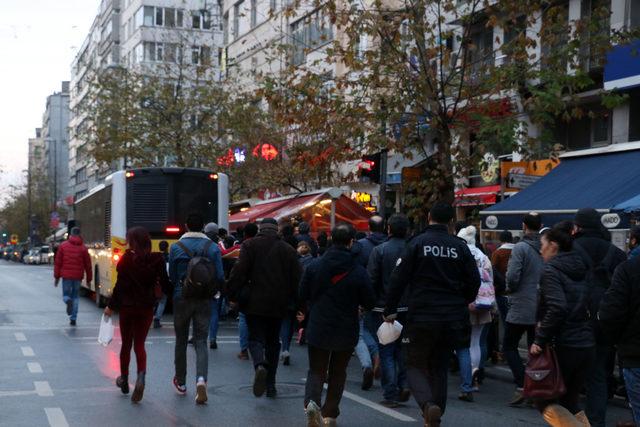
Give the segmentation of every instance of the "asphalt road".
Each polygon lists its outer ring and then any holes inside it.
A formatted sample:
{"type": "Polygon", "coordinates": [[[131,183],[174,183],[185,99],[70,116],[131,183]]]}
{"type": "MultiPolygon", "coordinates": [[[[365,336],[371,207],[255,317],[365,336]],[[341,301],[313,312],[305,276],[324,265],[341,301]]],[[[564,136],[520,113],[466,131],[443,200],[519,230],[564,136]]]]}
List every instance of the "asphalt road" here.
{"type": "MultiPolygon", "coordinates": [[[[142,404],[135,405],[115,387],[114,382],[119,373],[119,341],[118,337],[106,348],[96,343],[101,312],[89,298],[81,298],[78,327],[69,327],[60,287],[54,289],[51,266],[28,266],[2,260],[0,266],[0,426],[215,426],[305,426],[302,405],[307,363],[306,348],[293,345],[291,367],[280,366],[278,373],[278,399],[256,398],[251,393],[252,369],[250,362],[237,360],[236,355],[239,348],[236,322],[222,322],[218,340],[219,350],[210,350],[209,369],[209,403],[203,407],[194,404],[195,385],[190,382],[187,397],[176,396],[172,386],[174,338],[170,315],[165,316],[162,329],[151,330],[147,342],[148,362],[146,391],[142,404]]],[[[531,408],[510,408],[506,404],[514,389],[506,379],[504,367],[491,367],[489,373],[493,378],[487,380],[473,403],[457,401],[459,377],[450,377],[449,404],[443,422],[443,426],[545,426],[540,415],[531,408]]],[[[359,427],[384,426],[422,426],[416,403],[412,401],[404,407],[392,410],[378,405],[383,396],[378,383],[368,392],[360,391],[360,368],[355,356],[351,361],[346,389],[341,405],[340,425],[359,427]]],[[[621,405],[610,405],[608,425],[615,425],[615,420],[630,419],[630,412],[621,405]]],[[[188,379],[194,374],[195,353],[189,349],[188,379]]],[[[135,371],[133,354],[131,370],[135,371]]]]}

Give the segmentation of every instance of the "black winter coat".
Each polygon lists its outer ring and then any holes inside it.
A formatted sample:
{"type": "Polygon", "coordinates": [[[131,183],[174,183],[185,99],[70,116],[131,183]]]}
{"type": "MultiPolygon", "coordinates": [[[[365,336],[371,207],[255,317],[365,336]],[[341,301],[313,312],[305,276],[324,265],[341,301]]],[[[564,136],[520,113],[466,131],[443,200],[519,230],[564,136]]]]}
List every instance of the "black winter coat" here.
{"type": "Polygon", "coordinates": [[[287,314],[289,307],[296,302],[298,286],[301,275],[301,268],[296,251],[288,244],[279,238],[275,232],[262,232],[255,237],[243,243],[238,260],[232,269],[227,284],[227,290],[230,301],[239,302],[241,313],[279,318],[284,318],[287,314]]]}
{"type": "Polygon", "coordinates": [[[640,257],[622,263],[615,271],[611,287],[607,291],[601,302],[598,317],[600,324],[605,335],[613,343],[617,343],[620,358],[625,368],[640,368],[640,257]]]}
{"type": "MultiPolygon", "coordinates": [[[[383,311],[385,305],[390,284],[390,280],[391,274],[395,268],[398,260],[401,256],[405,249],[407,244],[406,240],[401,238],[391,237],[389,240],[375,247],[371,253],[367,268],[372,284],[373,289],[376,296],[376,311],[383,311]]],[[[406,291],[400,301],[398,311],[407,311],[407,293],[406,291]]]]}
{"type": "Polygon", "coordinates": [[[536,330],[535,343],[541,346],[553,343],[562,346],[576,348],[588,348],[596,345],[590,319],[589,305],[590,289],[586,279],[589,271],[589,264],[580,254],[575,251],[570,252],[562,252],[557,255],[546,264],[541,280],[538,310],[538,326],[536,330]]]}
{"type": "Polygon", "coordinates": [[[436,322],[469,321],[468,304],[475,300],[480,284],[480,277],[476,262],[465,241],[448,233],[446,225],[430,225],[424,233],[416,237],[408,244],[391,276],[384,315],[396,313],[399,302],[408,286],[408,319],[412,322],[429,323],[436,322]]]}
{"type": "Polygon", "coordinates": [[[145,256],[138,256],[128,249],[117,264],[117,280],[108,305],[111,309],[117,310],[123,307],[153,308],[156,302],[155,287],[156,283],[160,284],[165,295],[172,295],[172,289],[167,275],[165,257],[160,253],[152,253],[145,256]]]}
{"type": "Polygon", "coordinates": [[[595,318],[595,315],[599,310],[600,303],[607,289],[611,283],[611,279],[617,266],[626,261],[627,257],[624,252],[609,242],[602,230],[583,229],[576,237],[574,245],[575,249],[588,259],[591,265],[588,283],[591,289],[591,295],[589,303],[589,310],[594,314],[592,321],[596,339],[599,344],[605,344],[607,340],[603,334],[598,323],[595,318]]]}
{"type": "Polygon", "coordinates": [[[352,351],[357,344],[359,335],[359,305],[368,310],[374,307],[375,297],[365,268],[358,264],[351,252],[344,248],[330,247],[322,258],[316,260],[306,268],[300,286],[300,301],[308,306],[308,324],[305,333],[309,344],[325,350],[340,351],[352,351]]]}
{"type": "Polygon", "coordinates": [[[359,240],[354,244],[352,248],[352,252],[356,255],[356,259],[359,264],[366,268],[368,264],[370,256],[374,248],[386,241],[388,237],[387,234],[379,232],[375,232],[364,238],[359,240]]]}

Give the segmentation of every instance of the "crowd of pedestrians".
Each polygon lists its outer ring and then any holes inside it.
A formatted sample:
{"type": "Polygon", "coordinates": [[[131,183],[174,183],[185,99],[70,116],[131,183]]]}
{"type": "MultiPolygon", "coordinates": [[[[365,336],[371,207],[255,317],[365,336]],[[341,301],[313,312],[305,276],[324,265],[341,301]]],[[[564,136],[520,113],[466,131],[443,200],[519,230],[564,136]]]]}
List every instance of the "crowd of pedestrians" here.
{"type": "MultiPolygon", "coordinates": [[[[349,363],[355,353],[362,367],[362,390],[369,390],[378,377],[382,387],[381,404],[394,409],[414,396],[427,427],[439,426],[447,408],[448,374],[454,364],[460,372],[460,400],[472,403],[485,378],[485,365],[498,352],[511,369],[515,386],[514,396],[504,402],[514,406],[531,404],[539,410],[544,420],[552,426],[605,426],[607,402],[615,390],[614,366],[618,363],[636,425],[640,425],[640,256],[640,227],[630,230],[629,256],[612,244],[596,210],[580,209],[573,220],[549,225],[535,211],[523,216],[522,238],[515,244],[512,232],[501,232],[499,245],[489,255],[479,243],[478,231],[472,224],[454,223],[455,211],[448,203],[434,203],[428,214],[428,225],[420,233],[412,233],[410,219],[399,213],[386,220],[376,215],[369,220],[369,234],[359,239],[351,224],[338,224],[331,232],[312,237],[308,223],[280,224],[270,217],[244,227],[236,239],[213,223],[205,224],[202,215],[192,212],[185,221],[187,230],[175,244],[160,247],[160,253],[152,253],[149,232],[137,226],[127,232],[128,248],[117,265],[118,277],[105,316],[119,311],[122,342],[120,357],[121,374],[115,382],[124,394],[129,393],[129,366],[131,349],[136,353],[137,377],[131,401],[139,402],[143,396],[147,363],[144,342],[151,324],[158,329],[168,296],[173,300],[175,343],[175,374],[172,383],[178,395],[188,394],[187,347],[190,341],[195,346],[195,402],[207,403],[208,350],[215,350],[219,317],[228,304],[237,312],[240,347],[238,358],[253,361],[253,395],[276,398],[278,364],[290,365],[292,340],[307,344],[308,366],[304,403],[307,426],[336,426],[349,363]],[[524,336],[531,359],[553,348],[564,383],[564,393],[547,398],[528,398],[526,361],[521,357],[520,346],[524,336]],[[404,325],[399,339],[383,344],[376,333],[384,323],[404,325]]],[[[76,323],[78,286],[83,277],[91,281],[91,267],[77,227],[66,244],[61,245],[55,261],[55,285],[63,279],[63,297],[72,326],[76,323]]]]}

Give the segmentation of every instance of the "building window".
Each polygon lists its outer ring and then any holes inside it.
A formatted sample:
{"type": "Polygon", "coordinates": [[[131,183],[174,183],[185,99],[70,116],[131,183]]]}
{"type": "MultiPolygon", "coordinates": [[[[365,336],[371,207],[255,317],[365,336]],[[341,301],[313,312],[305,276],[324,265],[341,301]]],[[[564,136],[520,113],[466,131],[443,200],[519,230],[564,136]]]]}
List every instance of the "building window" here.
{"type": "Polygon", "coordinates": [[[257,25],[257,0],[251,0],[250,19],[250,27],[253,28],[257,25]]]}
{"type": "Polygon", "coordinates": [[[177,27],[184,27],[184,11],[181,9],[156,7],[152,6],[142,6],[135,15],[135,27],[137,28],[143,25],[146,26],[156,26],[172,28],[177,27]]]}
{"type": "Polygon", "coordinates": [[[151,6],[144,6],[144,25],[147,26],[153,26],[154,22],[155,8],[151,6]]]}
{"type": "Polygon", "coordinates": [[[470,71],[469,75],[472,80],[478,79],[488,71],[488,68],[495,64],[493,45],[493,28],[482,25],[470,35],[466,49],[468,67],[470,71]]]}
{"type": "Polygon", "coordinates": [[[277,0],[270,0],[270,10],[273,14],[277,9],[277,0]]]}
{"type": "Polygon", "coordinates": [[[223,19],[223,29],[222,27],[223,35],[223,44],[226,46],[228,44],[229,38],[229,16],[228,12],[224,14],[223,19]]]}
{"type": "Polygon", "coordinates": [[[209,64],[211,60],[211,52],[209,46],[192,46],[191,50],[192,54],[191,60],[192,64],[199,65],[209,64]]]}
{"type": "Polygon", "coordinates": [[[197,29],[202,29],[207,30],[211,28],[210,12],[205,10],[201,10],[197,11],[191,11],[192,19],[192,28],[197,29]]]}
{"type": "Polygon", "coordinates": [[[611,144],[611,111],[596,105],[582,107],[585,112],[583,118],[575,119],[568,123],[561,123],[556,128],[556,141],[564,146],[567,150],[578,150],[604,146],[611,144]]]}
{"type": "Polygon", "coordinates": [[[234,5],[233,27],[233,34],[234,40],[238,38],[239,34],[240,16],[240,8],[242,4],[242,2],[241,2],[234,5]]]}
{"type": "Polygon", "coordinates": [[[291,61],[293,65],[300,65],[305,61],[307,53],[333,40],[333,28],[328,16],[322,10],[318,10],[294,23],[290,26],[292,47],[291,61]]]}
{"type": "Polygon", "coordinates": [[[143,44],[139,45],[135,48],[136,54],[136,58],[149,62],[168,62],[172,63],[181,62],[182,52],[180,46],[174,43],[166,43],[144,42],[143,44]]]}
{"type": "Polygon", "coordinates": [[[627,20],[629,29],[634,29],[640,27],[640,3],[636,0],[626,0],[626,10],[628,14],[628,18],[627,20]]]}
{"type": "Polygon", "coordinates": [[[176,10],[172,8],[166,8],[164,9],[165,13],[165,26],[170,28],[174,28],[176,25],[176,19],[175,12],[176,10]]]}
{"type": "Polygon", "coordinates": [[[79,184],[84,182],[87,181],[87,176],[86,169],[84,166],[76,171],[76,184],[79,184]]]}

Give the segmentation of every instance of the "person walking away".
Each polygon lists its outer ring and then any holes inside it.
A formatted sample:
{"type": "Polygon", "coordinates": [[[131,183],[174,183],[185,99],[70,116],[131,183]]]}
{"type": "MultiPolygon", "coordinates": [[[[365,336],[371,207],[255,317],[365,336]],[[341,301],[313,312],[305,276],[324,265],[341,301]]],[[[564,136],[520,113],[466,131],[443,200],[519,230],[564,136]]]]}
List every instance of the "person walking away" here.
{"type": "Polygon", "coordinates": [[[601,224],[600,215],[594,208],[582,208],[576,213],[574,221],[574,237],[576,250],[582,253],[589,260],[591,267],[588,282],[591,292],[591,296],[589,309],[594,315],[592,320],[596,342],[596,357],[592,372],[587,379],[586,390],[586,412],[593,427],[605,427],[607,403],[615,388],[615,381],[613,377],[613,371],[615,363],[615,349],[607,340],[595,318],[602,297],[611,284],[611,278],[617,266],[626,260],[626,254],[610,243],[610,235],[601,224]]]}
{"type": "Polygon", "coordinates": [[[175,353],[175,375],[172,382],[178,395],[185,395],[187,391],[186,384],[187,363],[186,354],[190,324],[193,322],[195,353],[196,351],[196,404],[204,404],[207,400],[208,353],[206,346],[207,337],[211,315],[211,301],[213,294],[202,297],[183,296],[183,289],[186,283],[190,260],[196,257],[208,259],[213,266],[215,276],[214,280],[221,286],[224,280],[220,249],[202,232],[204,224],[202,215],[198,213],[192,213],[187,216],[186,226],[187,232],[182,235],[178,242],[171,245],[169,257],[169,277],[174,286],[173,298],[174,304],[174,327],[176,336],[175,353]]]}
{"type": "Polygon", "coordinates": [[[92,267],[90,257],[88,251],[83,242],[79,227],[73,227],[69,239],[61,244],[55,257],[54,270],[54,286],[57,287],[62,277],[63,302],[66,304],[66,312],[69,317],[71,326],[76,326],[77,317],[79,305],[79,291],[81,283],[84,277],[89,288],[92,280],[92,267]]]}
{"type": "Polygon", "coordinates": [[[294,229],[293,225],[289,222],[281,223],[280,230],[280,234],[283,241],[289,244],[292,248],[297,249],[298,241],[294,234],[294,229]]]}
{"type": "Polygon", "coordinates": [[[525,215],[523,219],[524,237],[513,247],[508,264],[506,276],[506,292],[508,296],[509,308],[506,318],[503,342],[503,352],[512,373],[517,388],[509,405],[515,406],[524,403],[525,399],[522,394],[524,383],[524,364],[519,353],[518,346],[523,335],[527,333],[527,344],[529,348],[533,342],[535,335],[536,311],[538,295],[538,289],[544,265],[540,252],[540,238],[539,231],[542,226],[541,216],[535,211],[525,215]]]}
{"type": "Polygon", "coordinates": [[[353,257],[350,248],[354,241],[355,231],[349,224],[340,224],[332,230],[332,244],[323,257],[309,265],[304,274],[300,286],[300,301],[308,305],[308,318],[307,335],[309,362],[304,401],[308,427],[335,426],[339,414],[339,405],[345,385],[347,366],[358,340],[359,317],[359,305],[369,310],[374,306],[375,298],[367,272],[353,257]],[[327,394],[321,410],[318,406],[321,402],[322,389],[325,382],[327,383],[327,394]]]}
{"type": "Polygon", "coordinates": [[[590,320],[589,305],[590,288],[587,279],[590,265],[583,255],[574,250],[571,235],[573,225],[569,222],[563,222],[544,232],[541,239],[541,255],[546,263],[540,283],[540,299],[535,338],[530,350],[531,355],[537,355],[543,352],[545,346],[554,346],[560,370],[567,392],[558,399],[551,401],[535,401],[536,405],[547,423],[554,427],[577,426],[589,426],[589,422],[584,412],[580,407],[580,394],[590,373],[595,355],[595,340],[590,320]]]}
{"type": "Polygon", "coordinates": [[[392,322],[397,314],[400,299],[408,287],[409,304],[403,342],[406,346],[406,362],[409,387],[423,414],[426,426],[437,427],[446,408],[447,392],[447,380],[449,357],[454,349],[469,347],[470,329],[468,304],[474,301],[480,287],[480,278],[475,260],[466,243],[448,232],[455,213],[453,207],[448,203],[438,202],[433,205],[428,216],[429,226],[409,243],[391,275],[384,315],[386,321],[392,322]]]}
{"type": "MultiPolygon", "coordinates": [[[[249,336],[245,314],[239,311],[238,312],[238,326],[240,351],[236,356],[241,360],[249,360],[248,347],[249,343],[248,334],[249,336]]],[[[243,244],[258,234],[258,226],[254,223],[248,223],[243,230],[244,237],[243,244]]],[[[234,308],[237,309],[237,304],[233,304],[234,308]]],[[[242,244],[240,250],[242,249],[242,244]]]]}
{"type": "MultiPolygon", "coordinates": [[[[154,321],[153,325],[154,329],[161,328],[161,320],[165,310],[168,297],[168,293],[164,293],[160,299],[157,303],[154,313],[154,321]]],[[[159,244],[159,250],[163,257],[165,264],[165,268],[168,274],[168,265],[169,255],[168,251],[169,247],[169,243],[163,240],[159,244]]]]}
{"type": "MultiPolygon", "coordinates": [[[[410,224],[405,214],[394,214],[388,221],[388,227],[389,239],[373,249],[368,264],[367,269],[376,298],[376,304],[371,313],[369,329],[377,331],[383,321],[383,313],[390,284],[390,277],[407,244],[406,240],[410,224]]],[[[398,407],[399,403],[408,401],[410,397],[410,391],[407,384],[406,368],[402,356],[402,336],[397,340],[386,345],[378,344],[381,363],[381,383],[383,390],[383,398],[382,405],[388,407],[398,407]]],[[[406,290],[399,302],[397,319],[400,324],[405,325],[408,306],[406,290]]]]}
{"type": "Polygon", "coordinates": [[[458,236],[466,242],[471,253],[475,260],[481,280],[481,285],[475,300],[469,305],[471,326],[471,342],[469,348],[457,351],[462,381],[462,389],[458,399],[465,401],[473,401],[472,391],[478,391],[480,381],[484,376],[484,364],[487,358],[487,336],[492,320],[492,311],[495,305],[495,292],[493,286],[493,269],[489,259],[476,245],[476,237],[477,231],[475,227],[471,225],[459,231],[458,236]]]}
{"type": "Polygon", "coordinates": [[[296,252],[291,246],[279,238],[277,221],[272,218],[266,218],[261,221],[258,236],[243,244],[239,259],[232,270],[227,284],[229,299],[239,304],[239,309],[245,314],[249,333],[249,352],[253,361],[255,370],[253,392],[256,397],[262,396],[267,391],[267,397],[277,397],[276,376],[280,349],[279,334],[282,320],[286,315],[291,302],[296,300],[301,273],[301,269],[296,252]]]}
{"type": "MultiPolygon", "coordinates": [[[[296,302],[294,301],[290,307],[286,316],[282,322],[280,331],[281,353],[281,358],[283,365],[288,366],[290,365],[290,346],[293,335],[295,325],[297,320],[296,311],[296,302]]],[[[307,242],[303,240],[297,243],[297,252],[299,257],[299,261],[302,268],[303,274],[306,267],[315,259],[311,254],[311,248],[307,242]]]]}
{"type": "Polygon", "coordinates": [[[296,237],[298,243],[303,241],[307,243],[311,249],[311,256],[314,258],[318,256],[319,247],[316,241],[310,234],[310,226],[307,222],[303,221],[298,225],[298,234],[296,237]]]}
{"type": "Polygon", "coordinates": [[[318,256],[323,256],[326,251],[329,245],[328,236],[326,232],[325,231],[321,231],[318,235],[317,241],[318,245],[318,256]]]}
{"type": "Polygon", "coordinates": [[[505,293],[506,289],[506,276],[508,267],[508,263],[514,246],[512,233],[509,231],[504,231],[500,233],[499,239],[501,244],[493,253],[491,257],[491,263],[493,267],[494,287],[496,295],[496,301],[501,320],[505,324],[508,311],[508,298],[505,293]]]}
{"type": "MultiPolygon", "coordinates": [[[[616,344],[624,378],[629,401],[633,414],[635,425],[640,425],[640,257],[634,256],[627,261],[619,265],[614,272],[611,285],[601,300],[598,317],[601,330],[611,343],[616,344]]],[[[630,233],[637,240],[637,234],[640,229],[636,226],[630,233]]]]}
{"type": "MultiPolygon", "coordinates": [[[[220,314],[222,303],[221,293],[218,291],[211,301],[211,316],[209,326],[209,345],[210,349],[217,349],[217,335],[219,327],[220,314]]],[[[219,248],[223,248],[220,245],[218,234],[218,225],[213,222],[205,224],[204,233],[212,242],[217,243],[219,248]]],[[[221,249],[221,256],[224,256],[227,249],[223,250],[221,249]]],[[[225,269],[223,260],[223,273],[225,269]]]]}
{"type": "Polygon", "coordinates": [[[145,342],[154,314],[154,306],[156,302],[155,286],[159,284],[164,294],[171,292],[171,288],[163,255],[159,253],[151,253],[151,241],[148,231],[142,227],[133,227],[127,233],[126,237],[128,248],[118,263],[117,268],[117,279],[110,302],[104,311],[105,316],[112,316],[113,311],[119,311],[119,323],[122,340],[120,355],[120,367],[121,375],[116,379],[116,384],[121,390],[123,394],[129,394],[129,365],[132,346],[136,354],[137,378],[131,400],[136,403],[142,400],[145,386],[147,360],[145,348],[145,342]]]}

